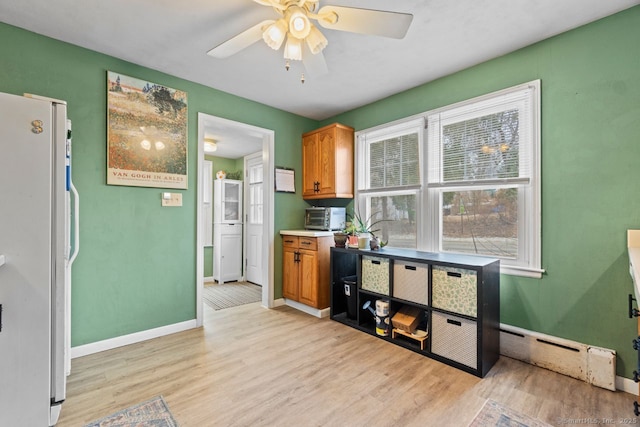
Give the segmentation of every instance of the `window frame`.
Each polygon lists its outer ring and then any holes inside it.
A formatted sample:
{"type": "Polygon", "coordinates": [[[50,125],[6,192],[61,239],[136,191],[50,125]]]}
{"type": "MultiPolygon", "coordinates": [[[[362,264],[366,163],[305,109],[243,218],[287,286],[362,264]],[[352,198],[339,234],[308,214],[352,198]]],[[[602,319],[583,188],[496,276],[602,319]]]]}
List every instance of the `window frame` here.
{"type": "MultiPolygon", "coordinates": [[[[416,206],[421,208],[421,192],[425,178],[423,173],[424,165],[425,135],[424,131],[425,121],[424,116],[420,115],[385,125],[363,132],[356,132],[355,175],[356,179],[354,204],[356,211],[366,218],[371,216],[369,198],[374,197],[388,197],[414,194],[416,198],[416,206]],[[370,183],[369,168],[365,167],[370,153],[369,148],[371,144],[409,134],[418,133],[418,158],[419,182],[416,184],[387,187],[367,188],[370,183]]],[[[419,225],[417,225],[416,243],[420,241],[419,225]]]]}
{"type": "MultiPolygon", "coordinates": [[[[366,198],[398,192],[406,193],[408,189],[416,192],[416,206],[420,213],[416,217],[417,226],[416,233],[417,251],[442,252],[442,218],[441,195],[445,191],[479,190],[485,188],[500,188],[516,186],[520,187],[518,202],[518,252],[521,257],[517,260],[488,256],[501,259],[501,273],[527,277],[540,278],[544,272],[541,266],[541,169],[540,148],[541,144],[540,125],[541,106],[540,99],[540,79],[529,82],[428,111],[368,129],[356,132],[355,174],[356,180],[354,201],[357,209],[361,207],[366,209],[366,198]],[[473,109],[480,104],[494,104],[500,107],[500,98],[507,98],[506,105],[513,102],[510,98],[513,94],[527,90],[530,104],[531,122],[528,131],[531,142],[528,155],[531,156],[529,182],[524,184],[522,179],[507,179],[487,180],[476,185],[465,185],[458,183],[454,186],[429,184],[432,169],[429,157],[430,148],[429,131],[425,126],[431,116],[465,108],[470,110],[468,115],[473,116],[473,109]],[[368,153],[367,142],[374,142],[395,137],[409,133],[413,129],[420,129],[418,146],[420,183],[414,186],[403,186],[394,188],[366,189],[368,153]]],[[[370,212],[363,211],[367,216],[370,212]]]]}

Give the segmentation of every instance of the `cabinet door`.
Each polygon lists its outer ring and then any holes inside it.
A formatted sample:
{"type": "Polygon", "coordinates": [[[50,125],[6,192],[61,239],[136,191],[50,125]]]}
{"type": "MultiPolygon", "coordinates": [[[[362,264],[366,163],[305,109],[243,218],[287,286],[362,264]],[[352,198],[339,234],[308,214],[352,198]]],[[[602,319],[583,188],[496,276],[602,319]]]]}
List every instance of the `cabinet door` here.
{"type": "MultiPolygon", "coordinates": [[[[221,245],[218,249],[221,253],[220,271],[222,282],[237,280],[242,279],[242,235],[236,232],[229,234],[223,234],[221,237],[221,245]]],[[[241,225],[236,225],[235,227],[239,229],[241,225]]]]}
{"type": "Polygon", "coordinates": [[[242,181],[222,179],[224,180],[214,180],[214,203],[213,222],[225,224],[242,223],[242,181]]]}
{"type": "Polygon", "coordinates": [[[299,297],[299,302],[314,307],[318,308],[318,256],[316,251],[303,250],[299,250],[299,272],[300,276],[299,297]]]}
{"type": "Polygon", "coordinates": [[[241,181],[237,181],[223,180],[222,187],[223,188],[222,193],[223,198],[222,205],[223,222],[228,223],[234,223],[241,222],[242,208],[242,192],[241,181]]]}
{"type": "Polygon", "coordinates": [[[319,162],[318,155],[318,134],[312,134],[304,137],[303,142],[302,158],[303,162],[303,196],[313,196],[317,194],[316,188],[317,190],[316,184],[318,181],[318,166],[319,162]]]}
{"type": "Polygon", "coordinates": [[[319,183],[317,195],[332,195],[336,193],[335,184],[336,167],[335,162],[335,129],[331,128],[322,131],[318,133],[318,157],[319,165],[318,164],[317,178],[319,183]]]}
{"type": "Polygon", "coordinates": [[[299,295],[298,289],[299,281],[299,264],[297,261],[297,248],[285,247],[283,249],[283,297],[298,301],[299,295]]]}

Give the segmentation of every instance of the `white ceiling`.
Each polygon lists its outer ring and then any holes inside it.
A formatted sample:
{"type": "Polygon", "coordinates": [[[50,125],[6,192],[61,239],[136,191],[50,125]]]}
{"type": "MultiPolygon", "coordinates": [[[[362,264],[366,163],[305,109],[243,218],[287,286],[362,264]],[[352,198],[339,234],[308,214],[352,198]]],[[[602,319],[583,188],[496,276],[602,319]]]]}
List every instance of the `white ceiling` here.
{"type": "Polygon", "coordinates": [[[207,55],[206,51],[263,20],[278,16],[272,9],[249,0],[82,0],[0,0],[0,21],[119,58],[309,118],[322,120],[507,53],[638,4],[640,0],[410,0],[395,1],[375,0],[320,0],[320,6],[336,5],[412,13],[414,17],[406,37],[400,40],[321,29],[330,43],[324,51],[329,73],[315,78],[309,75],[304,84],[300,84],[301,64],[295,63],[290,71],[285,71],[282,51],[273,51],[262,40],[226,59],[217,59],[207,55]]]}
{"type": "Polygon", "coordinates": [[[198,119],[202,128],[203,133],[202,138],[210,138],[216,141],[217,150],[212,153],[205,153],[213,156],[234,159],[238,159],[262,150],[263,146],[263,134],[256,131],[247,130],[246,126],[227,120],[204,114],[199,114],[198,119]]]}

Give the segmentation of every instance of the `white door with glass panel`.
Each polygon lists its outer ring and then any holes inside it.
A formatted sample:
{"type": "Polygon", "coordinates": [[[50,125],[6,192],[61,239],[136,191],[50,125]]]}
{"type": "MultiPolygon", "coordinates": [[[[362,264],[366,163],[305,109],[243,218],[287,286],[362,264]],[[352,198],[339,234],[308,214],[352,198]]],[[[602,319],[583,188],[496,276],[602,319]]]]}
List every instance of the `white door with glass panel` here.
{"type": "Polygon", "coordinates": [[[262,152],[258,153],[245,157],[245,169],[246,173],[245,186],[246,202],[245,217],[245,234],[246,238],[245,251],[245,280],[262,286],[263,269],[262,254],[263,218],[263,195],[264,191],[263,178],[263,167],[262,152]]]}

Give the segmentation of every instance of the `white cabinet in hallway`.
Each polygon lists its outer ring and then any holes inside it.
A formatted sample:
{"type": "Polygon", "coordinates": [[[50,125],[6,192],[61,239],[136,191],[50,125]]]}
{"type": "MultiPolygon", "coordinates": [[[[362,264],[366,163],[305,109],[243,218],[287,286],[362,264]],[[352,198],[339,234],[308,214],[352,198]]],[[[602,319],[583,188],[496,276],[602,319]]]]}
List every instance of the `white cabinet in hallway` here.
{"type": "Polygon", "coordinates": [[[242,223],[234,224],[214,224],[214,253],[213,276],[218,283],[222,283],[242,279],[242,223]]]}
{"type": "Polygon", "coordinates": [[[243,276],[242,265],[242,248],[243,244],[242,233],[243,226],[242,221],[242,181],[222,179],[214,181],[214,243],[213,277],[219,283],[237,280],[241,280],[243,276]]]}

